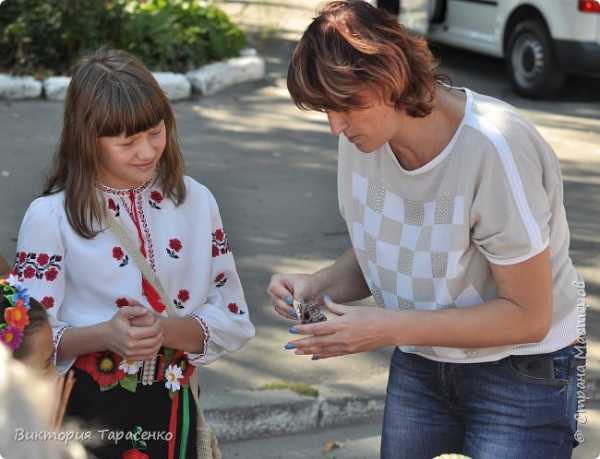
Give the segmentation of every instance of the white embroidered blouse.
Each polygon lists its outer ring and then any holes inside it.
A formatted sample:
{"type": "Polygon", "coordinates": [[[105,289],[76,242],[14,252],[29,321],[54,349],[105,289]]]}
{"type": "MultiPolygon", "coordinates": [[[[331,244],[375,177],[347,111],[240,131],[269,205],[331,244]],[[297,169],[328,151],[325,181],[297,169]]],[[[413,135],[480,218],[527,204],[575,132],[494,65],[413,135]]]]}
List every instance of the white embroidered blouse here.
{"type": "MultiPolygon", "coordinates": [[[[255,334],[233,257],[215,199],[208,189],[189,177],[184,178],[188,196],[178,208],[153,181],[134,189],[120,190],[103,187],[101,192],[109,210],[133,236],[137,234],[142,251],[153,268],[180,315],[194,317],[204,329],[205,339],[203,354],[187,354],[193,365],[208,364],[226,353],[238,350],[255,334]]],[[[132,298],[145,305],[151,306],[143,293],[141,273],[115,235],[105,230],[90,240],[80,237],[69,224],[64,206],[64,192],[36,199],[27,210],[19,232],[16,261],[13,272],[28,289],[30,294],[47,308],[53,330],[55,351],[66,328],[93,325],[110,319],[126,302],[125,298],[132,298]]],[[[65,373],[75,360],[57,362],[58,372],[65,373]]]]}

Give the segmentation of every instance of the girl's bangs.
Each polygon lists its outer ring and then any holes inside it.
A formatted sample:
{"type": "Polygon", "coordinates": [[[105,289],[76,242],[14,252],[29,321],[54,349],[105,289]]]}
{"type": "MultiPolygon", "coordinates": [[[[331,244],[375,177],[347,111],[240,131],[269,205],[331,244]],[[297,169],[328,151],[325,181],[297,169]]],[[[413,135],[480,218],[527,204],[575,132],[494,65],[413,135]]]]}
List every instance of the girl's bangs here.
{"type": "Polygon", "coordinates": [[[120,82],[114,81],[106,85],[105,90],[96,98],[95,106],[92,110],[92,115],[96,120],[96,128],[97,136],[118,136],[123,134],[130,136],[149,129],[157,125],[160,121],[168,118],[170,111],[164,94],[156,92],[161,90],[144,84],[130,85],[127,89],[120,82]]]}

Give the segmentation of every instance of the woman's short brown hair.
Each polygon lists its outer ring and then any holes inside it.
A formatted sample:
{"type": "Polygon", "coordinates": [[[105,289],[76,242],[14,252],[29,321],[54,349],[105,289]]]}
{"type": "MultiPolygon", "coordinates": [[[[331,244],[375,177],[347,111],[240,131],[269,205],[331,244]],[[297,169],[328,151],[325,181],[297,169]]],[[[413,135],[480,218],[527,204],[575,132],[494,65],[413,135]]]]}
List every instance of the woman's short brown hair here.
{"type": "Polygon", "coordinates": [[[425,117],[432,111],[436,80],[445,78],[435,75],[436,63],[425,39],[409,34],[395,17],[361,0],[331,1],[323,8],[304,33],[293,54],[287,77],[288,89],[296,105],[302,109],[341,112],[364,107],[364,103],[357,93],[362,89],[374,89],[398,110],[405,110],[410,116],[425,117]]]}
{"type": "Polygon", "coordinates": [[[167,98],[152,74],[137,57],[120,50],[102,48],[80,60],[74,72],[66,94],[62,132],[51,173],[43,193],[47,195],[65,191],[65,209],[70,224],[79,235],[85,238],[93,238],[102,226],[106,214],[105,203],[98,197],[97,184],[99,163],[97,145],[99,137],[125,135],[130,136],[155,126],[163,119],[165,124],[167,143],[158,166],[158,180],[165,194],[178,206],[184,201],[186,193],[183,177],[184,167],[182,155],[178,145],[174,115],[167,98]]]}

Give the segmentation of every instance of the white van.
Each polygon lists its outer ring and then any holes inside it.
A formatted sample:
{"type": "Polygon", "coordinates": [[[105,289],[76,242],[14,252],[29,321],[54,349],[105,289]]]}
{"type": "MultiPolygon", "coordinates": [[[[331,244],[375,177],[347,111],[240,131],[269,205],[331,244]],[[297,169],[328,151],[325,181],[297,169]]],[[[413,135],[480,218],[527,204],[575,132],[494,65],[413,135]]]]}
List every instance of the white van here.
{"type": "Polygon", "coordinates": [[[536,98],[558,92],[568,73],[588,73],[600,75],[600,0],[373,0],[368,1],[398,16],[400,22],[408,28],[426,36],[432,41],[462,48],[505,59],[514,87],[520,94],[536,98]]]}

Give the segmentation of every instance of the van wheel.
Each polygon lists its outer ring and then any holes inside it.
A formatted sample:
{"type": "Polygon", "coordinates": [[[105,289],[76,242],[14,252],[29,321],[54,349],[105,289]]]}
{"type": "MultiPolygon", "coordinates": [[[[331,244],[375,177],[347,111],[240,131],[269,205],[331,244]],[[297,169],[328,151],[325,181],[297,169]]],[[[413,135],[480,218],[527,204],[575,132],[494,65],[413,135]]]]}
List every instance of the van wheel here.
{"type": "Polygon", "coordinates": [[[517,24],[509,35],[506,57],[512,83],[518,93],[530,97],[550,96],[556,94],[564,83],[565,73],[558,69],[558,64],[555,56],[551,38],[544,24],[534,20],[527,20],[517,24]]]}
{"type": "Polygon", "coordinates": [[[439,24],[444,22],[446,17],[446,0],[435,0],[430,3],[430,22],[434,24],[439,24]]]}

